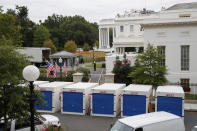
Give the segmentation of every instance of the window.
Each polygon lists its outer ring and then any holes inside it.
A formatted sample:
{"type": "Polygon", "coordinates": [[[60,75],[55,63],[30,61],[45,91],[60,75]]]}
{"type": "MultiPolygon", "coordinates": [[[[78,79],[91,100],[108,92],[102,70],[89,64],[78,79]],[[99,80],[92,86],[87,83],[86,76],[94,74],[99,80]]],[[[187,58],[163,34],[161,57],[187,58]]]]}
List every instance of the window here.
{"type": "Polygon", "coordinates": [[[130,32],[133,32],[134,28],[134,26],[132,25],[130,25],[130,32]]]}
{"type": "Polygon", "coordinates": [[[120,32],[124,32],[124,26],[120,26],[120,32]]]}
{"type": "Polygon", "coordinates": [[[125,124],[118,121],[117,121],[109,131],[132,131],[135,130],[131,127],[125,124]]]}
{"type": "Polygon", "coordinates": [[[116,37],[116,28],[114,28],[114,37],[116,37]]]}
{"type": "Polygon", "coordinates": [[[190,88],[189,79],[181,79],[181,85],[183,88],[185,92],[189,92],[190,90],[190,88]]]}
{"type": "Polygon", "coordinates": [[[184,71],[188,71],[189,69],[189,45],[183,45],[185,46],[181,46],[181,70],[184,71]]]}
{"type": "Polygon", "coordinates": [[[162,55],[163,57],[160,63],[161,66],[165,66],[165,46],[159,46],[157,47],[158,51],[158,54],[162,55]]]}

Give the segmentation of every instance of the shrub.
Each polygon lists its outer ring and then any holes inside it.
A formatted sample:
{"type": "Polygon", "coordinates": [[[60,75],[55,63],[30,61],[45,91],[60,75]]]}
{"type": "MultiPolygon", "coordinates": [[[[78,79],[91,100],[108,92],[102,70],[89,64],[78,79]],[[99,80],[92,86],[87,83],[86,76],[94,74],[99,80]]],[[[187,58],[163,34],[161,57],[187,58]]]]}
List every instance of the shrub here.
{"type": "Polygon", "coordinates": [[[102,68],[106,68],[106,64],[104,63],[102,63],[102,68]]]}

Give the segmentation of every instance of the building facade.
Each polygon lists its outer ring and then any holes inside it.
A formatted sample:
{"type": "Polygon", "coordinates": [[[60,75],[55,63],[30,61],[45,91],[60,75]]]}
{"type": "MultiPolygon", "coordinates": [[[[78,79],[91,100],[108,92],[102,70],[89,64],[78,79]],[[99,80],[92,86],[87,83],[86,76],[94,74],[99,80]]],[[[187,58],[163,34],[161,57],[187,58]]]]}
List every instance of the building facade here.
{"type": "Polygon", "coordinates": [[[118,14],[114,19],[104,19],[99,22],[99,50],[108,52],[113,51],[119,54],[123,54],[126,52],[136,52],[140,49],[139,48],[144,46],[143,34],[144,30],[141,26],[140,23],[145,19],[151,17],[156,17],[152,14],[156,14],[155,12],[147,11],[146,10],[142,11],[134,10],[132,10],[128,12],[125,12],[125,14],[121,15],[118,14]],[[110,46],[110,41],[109,32],[110,28],[112,31],[112,46],[110,46]]]}
{"type": "Polygon", "coordinates": [[[171,7],[166,10],[159,13],[158,18],[151,19],[147,19],[142,22],[141,25],[144,29],[144,47],[146,47],[148,43],[152,44],[156,47],[160,47],[163,51],[162,51],[165,57],[163,63],[167,68],[168,72],[167,77],[170,83],[183,83],[186,87],[190,83],[197,83],[197,59],[196,61],[197,53],[196,51],[197,49],[197,3],[187,3],[185,4],[178,4],[171,7]]]}
{"type": "MultiPolygon", "coordinates": [[[[197,83],[197,62],[196,58],[197,54],[196,49],[197,51],[197,1],[192,3],[185,3],[177,4],[165,10],[155,13],[156,12],[151,12],[143,14],[138,12],[138,14],[134,12],[127,15],[122,16],[118,15],[115,19],[111,19],[111,25],[109,24],[110,22],[106,25],[104,24],[106,20],[101,21],[99,25],[99,30],[105,27],[109,27],[113,28],[114,33],[113,46],[113,50],[118,54],[122,53],[127,52],[127,47],[136,47],[137,50],[139,46],[146,48],[149,43],[161,49],[163,54],[164,54],[165,58],[162,62],[162,65],[166,66],[168,70],[167,78],[170,83],[184,83],[185,86],[187,86],[191,83],[197,83]]],[[[100,46],[100,50],[105,47],[100,46]]],[[[100,34],[104,34],[101,31],[100,34]]],[[[99,38],[101,39],[106,37],[99,38]]]]}

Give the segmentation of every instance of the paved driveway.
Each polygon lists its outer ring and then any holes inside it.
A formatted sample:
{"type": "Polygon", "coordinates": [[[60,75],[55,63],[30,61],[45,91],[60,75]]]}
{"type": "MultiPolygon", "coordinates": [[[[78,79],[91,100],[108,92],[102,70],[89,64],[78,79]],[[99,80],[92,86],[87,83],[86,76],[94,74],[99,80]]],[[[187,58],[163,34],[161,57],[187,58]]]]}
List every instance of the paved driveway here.
{"type": "MultiPolygon", "coordinates": [[[[110,124],[111,124],[117,120],[118,118],[103,117],[89,116],[70,115],[69,115],[58,113],[53,114],[58,117],[59,117],[60,121],[62,124],[63,129],[65,129],[65,131],[108,131],[110,124]]],[[[184,120],[186,128],[186,131],[190,131],[191,127],[194,127],[192,126],[197,125],[197,112],[189,112],[185,111],[185,116],[184,120]]]]}

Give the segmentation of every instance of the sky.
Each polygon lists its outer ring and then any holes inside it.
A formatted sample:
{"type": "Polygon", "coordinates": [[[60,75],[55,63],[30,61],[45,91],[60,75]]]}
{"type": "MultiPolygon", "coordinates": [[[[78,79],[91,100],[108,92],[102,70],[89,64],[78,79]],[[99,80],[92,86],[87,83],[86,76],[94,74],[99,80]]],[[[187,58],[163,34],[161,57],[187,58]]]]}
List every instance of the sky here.
{"type": "Polygon", "coordinates": [[[41,20],[42,20],[42,22],[48,17],[46,16],[50,16],[55,13],[60,15],[67,16],[79,15],[83,16],[87,20],[91,22],[99,22],[100,19],[114,18],[116,14],[123,14],[126,10],[128,11],[132,9],[140,9],[144,8],[149,9],[156,11],[160,11],[162,6],[166,8],[167,8],[175,4],[180,3],[197,2],[197,0],[0,0],[0,5],[3,6],[3,10],[6,11],[8,8],[15,9],[15,5],[26,6],[28,6],[27,7],[29,11],[29,18],[33,21],[37,23],[41,20]]]}

